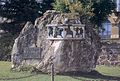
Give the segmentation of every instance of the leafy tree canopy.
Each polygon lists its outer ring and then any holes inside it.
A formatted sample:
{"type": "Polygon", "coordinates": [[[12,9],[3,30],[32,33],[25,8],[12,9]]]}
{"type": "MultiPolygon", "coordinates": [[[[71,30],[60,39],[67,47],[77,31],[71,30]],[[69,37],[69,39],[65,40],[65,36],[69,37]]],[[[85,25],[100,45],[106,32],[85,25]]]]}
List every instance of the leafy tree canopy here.
{"type": "Polygon", "coordinates": [[[17,28],[27,21],[29,21],[34,22],[37,17],[42,16],[43,13],[48,9],[52,9],[51,2],[52,4],[53,0],[41,0],[40,2],[35,0],[0,0],[0,16],[5,17],[9,19],[11,19],[11,23],[8,24],[6,23],[1,24],[0,27],[1,28],[5,30],[8,30],[10,32],[15,33],[19,31],[20,32],[22,28],[17,28]],[[13,26],[17,26],[18,27],[13,27],[13,26]]]}
{"type": "Polygon", "coordinates": [[[115,8],[115,6],[113,2],[111,1],[113,0],[55,0],[55,3],[53,5],[54,9],[62,12],[69,12],[76,13],[76,12],[80,14],[81,16],[85,15],[83,16],[88,16],[88,17],[91,21],[93,23],[99,26],[102,22],[103,21],[108,18],[109,14],[113,13],[112,12],[115,8]]]}
{"type": "Polygon", "coordinates": [[[93,22],[96,22],[94,23],[100,25],[101,23],[102,22],[107,19],[110,14],[112,13],[115,8],[115,4],[111,1],[113,0],[99,0],[99,1],[94,3],[92,6],[94,15],[93,16],[91,19],[93,22]]]}
{"type": "Polygon", "coordinates": [[[14,19],[16,21],[34,21],[35,19],[43,14],[47,8],[46,7],[50,8],[50,5],[48,5],[48,2],[51,2],[49,0],[45,0],[41,3],[37,3],[37,1],[35,0],[8,0],[4,2],[6,4],[2,5],[1,4],[0,11],[0,15],[4,17],[6,17],[10,19],[14,19]]]}

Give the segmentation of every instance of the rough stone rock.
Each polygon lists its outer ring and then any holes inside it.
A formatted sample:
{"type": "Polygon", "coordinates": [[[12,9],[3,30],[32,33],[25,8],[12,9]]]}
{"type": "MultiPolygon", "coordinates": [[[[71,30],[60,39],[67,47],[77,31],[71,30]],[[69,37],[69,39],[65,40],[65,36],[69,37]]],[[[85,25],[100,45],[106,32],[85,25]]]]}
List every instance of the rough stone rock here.
{"type": "Polygon", "coordinates": [[[98,64],[101,65],[109,65],[110,66],[111,65],[116,66],[120,66],[120,41],[118,40],[108,40],[106,41],[101,41],[103,42],[102,45],[101,50],[102,48],[102,50],[98,59],[98,64]]]}
{"type": "MultiPolygon", "coordinates": [[[[14,66],[15,64],[13,59],[16,54],[21,56],[22,57],[18,59],[22,62],[19,65],[27,63],[28,64],[36,64],[36,68],[37,68],[41,71],[46,72],[50,72],[52,62],[54,64],[55,72],[58,73],[62,72],[62,73],[70,71],[78,71],[89,72],[95,69],[98,56],[99,56],[100,46],[99,38],[95,32],[92,28],[90,24],[86,24],[86,38],[82,40],[78,40],[72,41],[73,40],[66,41],[68,40],[58,41],[53,41],[47,40],[47,29],[46,25],[52,23],[52,24],[63,23],[64,18],[68,17],[66,18],[72,17],[72,15],[65,14],[61,14],[58,12],[52,11],[48,11],[41,17],[36,19],[34,26],[32,23],[28,22],[23,29],[18,37],[15,41],[12,52],[12,59],[14,66]],[[34,47],[38,47],[42,49],[40,54],[41,58],[39,59],[34,59],[36,58],[30,59],[32,58],[26,59],[25,60],[23,56],[24,54],[24,49],[27,48],[31,48],[34,47]],[[32,60],[36,60],[32,63],[28,63],[32,60]],[[37,64],[36,62],[37,61],[37,64]]],[[[77,15],[77,16],[74,17],[78,19],[81,17],[77,15]]]]}

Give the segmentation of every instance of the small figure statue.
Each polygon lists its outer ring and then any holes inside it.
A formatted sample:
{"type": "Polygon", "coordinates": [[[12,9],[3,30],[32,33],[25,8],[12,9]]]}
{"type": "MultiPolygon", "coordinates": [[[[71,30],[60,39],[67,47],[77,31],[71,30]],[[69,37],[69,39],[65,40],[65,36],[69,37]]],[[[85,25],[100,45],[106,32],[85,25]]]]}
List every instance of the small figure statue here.
{"type": "Polygon", "coordinates": [[[65,38],[67,35],[71,35],[73,39],[73,32],[70,28],[70,26],[67,26],[69,27],[65,29],[66,33],[66,35],[65,38]]]}
{"type": "Polygon", "coordinates": [[[77,28],[75,28],[76,33],[75,36],[76,38],[76,36],[79,37],[80,35],[78,26],[77,28]]]}
{"type": "Polygon", "coordinates": [[[80,34],[83,38],[83,30],[84,29],[80,28],[80,34]]]}
{"type": "Polygon", "coordinates": [[[65,18],[63,24],[68,24],[69,20],[68,18],[65,18]]]}
{"type": "Polygon", "coordinates": [[[78,28],[78,27],[74,30],[76,31],[75,38],[77,36],[78,37],[82,36],[83,38],[83,29],[82,28],[78,28]]]}
{"type": "Polygon", "coordinates": [[[55,39],[58,35],[62,37],[63,38],[62,34],[63,30],[63,28],[60,28],[56,27],[54,31],[53,37],[54,35],[55,39]]]}
{"type": "Polygon", "coordinates": [[[53,28],[52,27],[48,27],[48,30],[49,32],[48,33],[50,37],[52,35],[53,37],[53,28]]]}

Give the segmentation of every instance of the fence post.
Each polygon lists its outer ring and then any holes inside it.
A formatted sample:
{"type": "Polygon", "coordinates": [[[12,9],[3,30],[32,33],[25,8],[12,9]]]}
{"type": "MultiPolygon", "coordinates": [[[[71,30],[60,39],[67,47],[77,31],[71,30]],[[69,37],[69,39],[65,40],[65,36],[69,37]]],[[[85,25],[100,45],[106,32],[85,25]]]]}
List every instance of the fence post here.
{"type": "Polygon", "coordinates": [[[51,81],[54,81],[54,64],[52,62],[51,69],[51,81]]]}

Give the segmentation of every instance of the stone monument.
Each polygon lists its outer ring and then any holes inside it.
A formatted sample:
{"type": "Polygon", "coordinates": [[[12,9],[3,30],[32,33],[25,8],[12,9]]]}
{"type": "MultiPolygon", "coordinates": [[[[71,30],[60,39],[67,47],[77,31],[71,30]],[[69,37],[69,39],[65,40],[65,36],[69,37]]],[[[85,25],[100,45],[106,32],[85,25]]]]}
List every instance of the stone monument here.
{"type": "Polygon", "coordinates": [[[72,71],[76,71],[89,72],[95,69],[96,64],[100,49],[99,38],[95,31],[91,28],[93,28],[92,25],[90,25],[89,21],[83,22],[81,21],[80,16],[81,15],[71,15],[71,13],[65,14],[61,14],[60,12],[52,11],[49,10],[41,17],[37,19],[36,20],[34,26],[32,23],[28,22],[23,29],[18,37],[15,41],[12,52],[12,56],[15,56],[13,55],[17,54],[21,55],[21,64],[28,64],[35,65],[37,69],[43,72],[50,72],[51,66],[53,63],[54,65],[54,69],[56,73],[62,73],[72,71]],[[35,48],[35,50],[40,48],[40,52],[39,49],[37,53],[35,53],[33,52],[30,54],[36,54],[32,56],[34,56],[36,57],[37,54],[41,57],[40,58],[36,58],[25,59],[24,57],[28,56],[29,57],[28,51],[26,52],[24,51],[28,49],[29,51],[29,48],[35,48]],[[87,23],[89,24],[84,24],[87,23]]]}

